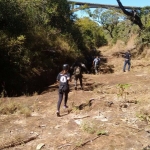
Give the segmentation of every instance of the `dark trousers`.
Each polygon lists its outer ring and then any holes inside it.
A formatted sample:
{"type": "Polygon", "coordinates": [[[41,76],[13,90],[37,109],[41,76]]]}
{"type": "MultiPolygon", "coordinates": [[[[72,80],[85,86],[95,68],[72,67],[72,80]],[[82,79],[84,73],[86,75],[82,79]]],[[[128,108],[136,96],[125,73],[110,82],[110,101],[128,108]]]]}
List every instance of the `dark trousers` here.
{"type": "Polygon", "coordinates": [[[64,106],[66,106],[67,105],[68,95],[69,92],[68,91],[64,92],[61,92],[59,89],[59,97],[57,105],[57,111],[60,111],[60,107],[63,99],[63,95],[65,95],[64,102],[64,106]]]}
{"type": "Polygon", "coordinates": [[[77,87],[77,82],[79,78],[80,85],[82,88],[82,75],[78,75],[80,76],[75,76],[75,87],[77,87]]]}
{"type": "Polygon", "coordinates": [[[126,69],[126,65],[128,65],[128,71],[130,71],[130,69],[131,63],[129,59],[126,59],[124,63],[123,70],[124,72],[126,69]]]}

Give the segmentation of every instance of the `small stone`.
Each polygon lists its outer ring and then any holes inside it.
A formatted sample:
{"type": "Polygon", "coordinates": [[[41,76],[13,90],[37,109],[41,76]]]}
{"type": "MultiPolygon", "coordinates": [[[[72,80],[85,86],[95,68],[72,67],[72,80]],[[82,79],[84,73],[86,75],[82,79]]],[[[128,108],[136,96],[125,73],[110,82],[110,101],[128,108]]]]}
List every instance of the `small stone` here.
{"type": "Polygon", "coordinates": [[[33,134],[35,132],[31,131],[30,134],[33,134]]]}
{"type": "Polygon", "coordinates": [[[36,150],[39,150],[44,146],[46,145],[43,143],[41,143],[37,145],[36,150]]]}
{"type": "Polygon", "coordinates": [[[39,125],[39,127],[46,127],[46,125],[39,125]]]}

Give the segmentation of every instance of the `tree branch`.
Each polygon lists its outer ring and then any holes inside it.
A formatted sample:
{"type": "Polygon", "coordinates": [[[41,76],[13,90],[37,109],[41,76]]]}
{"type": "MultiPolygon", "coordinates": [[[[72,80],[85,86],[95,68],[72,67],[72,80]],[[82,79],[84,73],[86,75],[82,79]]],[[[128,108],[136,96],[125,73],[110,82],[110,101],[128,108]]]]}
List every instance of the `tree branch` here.
{"type": "Polygon", "coordinates": [[[140,29],[143,29],[143,25],[140,18],[137,14],[135,10],[132,10],[132,12],[127,11],[124,7],[120,1],[121,0],[117,0],[119,6],[123,12],[125,14],[130,17],[130,19],[133,23],[138,25],[140,29]]]}

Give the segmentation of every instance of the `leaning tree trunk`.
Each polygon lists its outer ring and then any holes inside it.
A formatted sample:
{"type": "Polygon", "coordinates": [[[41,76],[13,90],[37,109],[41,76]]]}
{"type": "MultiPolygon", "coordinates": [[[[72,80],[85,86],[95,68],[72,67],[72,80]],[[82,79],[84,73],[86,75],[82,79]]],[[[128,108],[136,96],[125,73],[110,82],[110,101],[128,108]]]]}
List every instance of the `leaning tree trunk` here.
{"type": "Polygon", "coordinates": [[[125,14],[130,17],[130,19],[133,23],[138,25],[140,29],[143,29],[143,25],[140,18],[133,9],[132,12],[127,11],[124,7],[120,1],[121,0],[117,0],[119,6],[123,12],[125,14]]]}

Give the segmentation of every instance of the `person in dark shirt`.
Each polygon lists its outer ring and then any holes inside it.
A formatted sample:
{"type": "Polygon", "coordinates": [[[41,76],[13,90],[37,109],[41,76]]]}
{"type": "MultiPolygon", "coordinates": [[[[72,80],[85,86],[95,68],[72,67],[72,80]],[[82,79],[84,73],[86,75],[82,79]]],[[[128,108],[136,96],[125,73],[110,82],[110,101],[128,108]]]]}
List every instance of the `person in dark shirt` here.
{"type": "Polygon", "coordinates": [[[127,71],[126,70],[126,65],[128,65],[128,71],[130,71],[131,61],[131,56],[130,51],[127,51],[125,54],[124,58],[126,59],[124,61],[123,72],[127,71]]]}
{"type": "Polygon", "coordinates": [[[64,102],[64,108],[68,108],[67,104],[69,89],[69,83],[67,82],[71,81],[70,73],[68,73],[69,67],[69,65],[68,64],[64,64],[63,66],[63,70],[58,74],[57,78],[57,82],[59,82],[59,90],[58,94],[59,92],[59,97],[57,105],[57,116],[60,117],[60,109],[61,103],[63,99],[63,95],[65,95],[64,102]]]}
{"type": "Polygon", "coordinates": [[[75,90],[77,90],[77,83],[78,79],[79,79],[81,90],[83,90],[83,85],[82,81],[83,75],[83,71],[87,71],[87,69],[85,65],[81,63],[77,60],[71,67],[71,68],[73,71],[74,78],[75,84],[75,90]]]}

